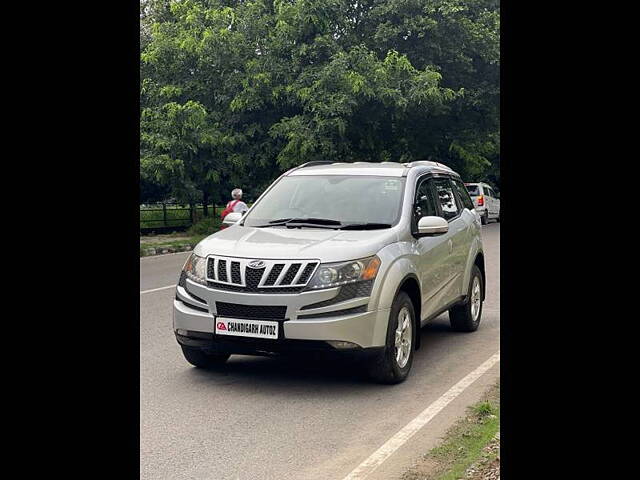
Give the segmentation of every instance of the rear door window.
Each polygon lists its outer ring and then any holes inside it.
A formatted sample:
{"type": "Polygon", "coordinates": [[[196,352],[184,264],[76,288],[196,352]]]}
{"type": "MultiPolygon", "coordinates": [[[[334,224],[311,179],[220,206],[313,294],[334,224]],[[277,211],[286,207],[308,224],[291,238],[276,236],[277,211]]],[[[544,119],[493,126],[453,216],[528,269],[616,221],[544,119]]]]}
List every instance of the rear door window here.
{"type": "Polygon", "coordinates": [[[443,218],[449,220],[459,216],[459,207],[458,207],[451,182],[446,178],[434,178],[434,183],[443,218]]]}

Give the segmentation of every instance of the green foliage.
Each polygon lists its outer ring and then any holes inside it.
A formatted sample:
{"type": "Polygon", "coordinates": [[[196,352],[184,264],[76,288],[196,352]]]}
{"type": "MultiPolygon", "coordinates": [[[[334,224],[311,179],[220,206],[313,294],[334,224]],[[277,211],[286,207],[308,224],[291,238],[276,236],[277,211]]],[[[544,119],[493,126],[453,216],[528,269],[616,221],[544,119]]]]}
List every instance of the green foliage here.
{"type": "Polygon", "coordinates": [[[499,3],[492,0],[366,0],[355,2],[332,0],[164,0],[146,0],[141,11],[141,175],[146,181],[165,185],[177,199],[188,202],[228,200],[228,192],[237,185],[254,198],[280,172],[309,160],[356,161],[406,161],[430,158],[450,165],[471,181],[499,177],[499,88],[499,3]]]}
{"type": "Polygon", "coordinates": [[[209,235],[219,230],[221,225],[221,220],[219,216],[212,216],[214,217],[204,218],[193,224],[187,231],[187,235],[191,236],[204,235],[209,235]]]}

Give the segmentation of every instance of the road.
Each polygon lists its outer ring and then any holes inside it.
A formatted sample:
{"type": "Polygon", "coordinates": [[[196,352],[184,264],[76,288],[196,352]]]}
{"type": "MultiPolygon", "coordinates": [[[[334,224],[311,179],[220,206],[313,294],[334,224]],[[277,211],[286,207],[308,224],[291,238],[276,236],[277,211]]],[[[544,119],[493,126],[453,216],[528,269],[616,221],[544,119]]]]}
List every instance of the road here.
{"type": "MultiPolygon", "coordinates": [[[[500,338],[499,294],[500,290],[500,224],[491,223],[483,227],[487,277],[487,296],[479,329],[473,333],[455,333],[450,330],[447,315],[442,315],[421,331],[422,347],[416,353],[411,374],[404,383],[392,387],[370,383],[349,366],[333,362],[301,362],[290,359],[232,356],[224,372],[209,372],[193,368],[184,360],[172,332],[172,312],[173,288],[161,288],[175,284],[188,253],[141,258],[140,265],[140,333],[140,478],[147,480],[216,479],[343,479],[390,438],[461,380],[499,350],[500,338]]],[[[368,476],[367,480],[399,478],[406,467],[436,443],[449,426],[499,378],[498,362],[467,388],[368,476]]]]}

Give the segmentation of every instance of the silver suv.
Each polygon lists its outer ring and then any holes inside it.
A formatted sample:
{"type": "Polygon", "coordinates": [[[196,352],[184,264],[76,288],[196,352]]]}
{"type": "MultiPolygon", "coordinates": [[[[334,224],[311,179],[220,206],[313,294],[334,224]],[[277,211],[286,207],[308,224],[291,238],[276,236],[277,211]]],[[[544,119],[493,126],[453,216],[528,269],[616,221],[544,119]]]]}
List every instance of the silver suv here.
{"type": "Polygon", "coordinates": [[[474,332],[479,326],[485,292],[485,271],[479,216],[459,175],[443,164],[421,161],[411,163],[349,163],[311,162],[286,172],[269,187],[244,216],[232,212],[224,220],[231,226],[210,236],[198,244],[182,269],[174,303],[174,332],[187,361],[198,367],[210,368],[224,364],[231,354],[264,355],[305,351],[344,352],[361,354],[373,379],[387,383],[403,382],[411,369],[414,351],[420,346],[419,328],[448,309],[451,326],[456,331],[474,332]]]}

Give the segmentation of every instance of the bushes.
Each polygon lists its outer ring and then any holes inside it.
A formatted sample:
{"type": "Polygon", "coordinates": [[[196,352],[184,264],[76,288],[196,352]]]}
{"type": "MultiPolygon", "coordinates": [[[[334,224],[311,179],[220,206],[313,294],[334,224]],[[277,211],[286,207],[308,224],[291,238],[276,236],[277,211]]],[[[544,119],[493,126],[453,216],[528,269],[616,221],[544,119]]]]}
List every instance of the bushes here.
{"type": "Polygon", "coordinates": [[[208,235],[217,232],[220,228],[221,224],[221,220],[219,216],[212,216],[208,217],[205,217],[199,220],[195,223],[187,230],[187,234],[191,236],[202,235],[208,235]]]}

